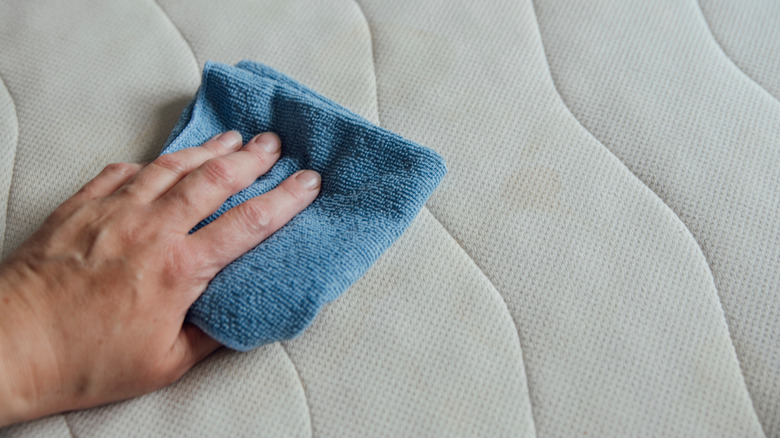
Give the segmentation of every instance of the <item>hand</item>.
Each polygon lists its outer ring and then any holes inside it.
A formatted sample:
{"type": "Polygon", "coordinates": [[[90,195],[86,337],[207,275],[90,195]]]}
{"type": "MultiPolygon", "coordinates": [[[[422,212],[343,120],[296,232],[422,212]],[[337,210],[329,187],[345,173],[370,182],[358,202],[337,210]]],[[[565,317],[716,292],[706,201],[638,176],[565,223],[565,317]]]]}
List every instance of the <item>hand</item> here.
{"type": "Polygon", "coordinates": [[[240,134],[230,131],[214,138],[202,145],[159,157],[147,166],[123,163],[110,165],[77,193],[57,208],[41,227],[0,266],[0,426],[62,411],[94,406],[147,393],[177,381],[188,369],[219,347],[218,343],[184,320],[188,308],[205,289],[209,281],[226,265],[261,242],[314,200],[320,188],[320,176],[314,171],[299,171],[276,188],[225,213],[219,219],[190,235],[188,231],[220,206],[229,197],[269,170],[280,156],[280,139],[270,132],[258,136],[242,147],[240,134]]]}

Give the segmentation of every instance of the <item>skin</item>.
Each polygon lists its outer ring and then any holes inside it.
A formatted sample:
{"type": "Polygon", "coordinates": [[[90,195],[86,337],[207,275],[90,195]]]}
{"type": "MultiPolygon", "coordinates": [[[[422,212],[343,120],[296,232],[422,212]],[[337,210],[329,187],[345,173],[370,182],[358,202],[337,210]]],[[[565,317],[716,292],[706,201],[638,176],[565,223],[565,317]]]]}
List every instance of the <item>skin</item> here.
{"type": "Polygon", "coordinates": [[[309,169],[293,175],[271,191],[230,210],[215,221],[191,235],[187,232],[226,200],[270,169],[280,156],[280,139],[273,133],[263,133],[242,146],[241,135],[230,130],[197,147],[162,156],[146,166],[123,163],[110,165],[52,213],[45,223],[0,266],[0,427],[67,410],[86,408],[145,394],[175,382],[191,367],[221,346],[196,327],[184,321],[186,311],[223,267],[264,240],[312,202],[319,192],[320,176],[309,169]]]}

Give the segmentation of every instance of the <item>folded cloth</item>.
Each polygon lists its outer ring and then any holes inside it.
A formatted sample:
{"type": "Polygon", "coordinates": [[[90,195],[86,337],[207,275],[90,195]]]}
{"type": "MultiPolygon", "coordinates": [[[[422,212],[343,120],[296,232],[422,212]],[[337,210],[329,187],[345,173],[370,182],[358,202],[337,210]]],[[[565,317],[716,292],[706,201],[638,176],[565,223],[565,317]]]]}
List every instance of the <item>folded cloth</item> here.
{"type": "Polygon", "coordinates": [[[263,344],[295,337],[307,327],[323,305],[335,299],[357,280],[404,231],[446,173],[443,159],[433,151],[379,127],[265,65],[243,60],[235,66],[209,62],[205,66],[200,87],[194,100],[187,106],[167,142],[163,154],[199,145],[220,132],[237,129],[246,140],[258,133],[272,130],[283,141],[281,158],[267,174],[259,178],[249,187],[231,197],[211,216],[194,228],[193,232],[214,220],[230,208],[270,190],[299,169],[314,169],[322,175],[321,193],[310,206],[265,241],[227,266],[212,280],[203,294],[189,309],[187,319],[218,341],[233,349],[246,351],[263,344]]]}

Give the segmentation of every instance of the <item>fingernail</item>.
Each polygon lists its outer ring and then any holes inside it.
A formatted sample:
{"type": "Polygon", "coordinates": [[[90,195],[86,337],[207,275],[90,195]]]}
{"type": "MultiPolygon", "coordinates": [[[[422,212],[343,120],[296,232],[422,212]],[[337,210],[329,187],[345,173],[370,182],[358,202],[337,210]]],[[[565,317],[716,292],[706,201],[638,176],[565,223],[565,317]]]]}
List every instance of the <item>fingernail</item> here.
{"type": "Polygon", "coordinates": [[[320,174],[314,171],[310,170],[306,170],[301,172],[296,176],[296,180],[298,180],[304,188],[312,190],[320,186],[321,182],[321,178],[320,174]]]}
{"type": "Polygon", "coordinates": [[[242,137],[240,133],[234,130],[232,130],[223,133],[217,137],[217,141],[219,141],[223,146],[227,148],[232,149],[239,147],[242,143],[242,137]]]}
{"type": "Polygon", "coordinates": [[[280,145],[276,137],[272,135],[267,135],[261,134],[252,139],[257,143],[268,153],[275,153],[280,150],[280,145]]]}

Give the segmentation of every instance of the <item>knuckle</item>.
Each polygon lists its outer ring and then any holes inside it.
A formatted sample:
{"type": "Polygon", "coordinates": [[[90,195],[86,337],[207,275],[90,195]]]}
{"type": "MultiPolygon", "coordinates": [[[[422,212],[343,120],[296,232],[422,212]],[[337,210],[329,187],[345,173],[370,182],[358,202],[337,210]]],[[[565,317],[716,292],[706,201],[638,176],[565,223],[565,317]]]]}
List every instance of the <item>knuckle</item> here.
{"type": "Polygon", "coordinates": [[[193,255],[185,251],[171,251],[171,254],[166,259],[165,267],[162,274],[166,277],[164,283],[166,284],[178,282],[182,282],[192,277],[195,270],[196,264],[193,255]]]}
{"type": "Polygon", "coordinates": [[[223,159],[212,159],[205,163],[203,167],[204,174],[210,183],[223,186],[233,186],[236,182],[238,175],[238,168],[233,162],[223,159]]]}
{"type": "Polygon", "coordinates": [[[306,202],[305,196],[303,191],[289,185],[284,184],[279,186],[282,190],[285,196],[294,200],[298,204],[306,202]]]}
{"type": "Polygon", "coordinates": [[[123,199],[127,201],[137,202],[141,202],[144,198],[146,191],[145,187],[137,184],[127,184],[119,189],[117,193],[120,193],[123,199]]]}
{"type": "Polygon", "coordinates": [[[136,166],[130,163],[118,162],[120,163],[113,163],[106,165],[102,172],[108,173],[115,174],[123,176],[129,174],[134,171],[136,166]]]}
{"type": "Polygon", "coordinates": [[[254,232],[259,232],[267,228],[270,224],[272,215],[270,210],[259,202],[247,202],[241,206],[239,211],[242,218],[243,225],[250,230],[254,232]]]}
{"type": "Polygon", "coordinates": [[[182,158],[175,153],[171,153],[169,154],[163,155],[154,160],[153,163],[157,166],[170,171],[176,174],[180,174],[187,171],[188,167],[182,158]]]}
{"type": "Polygon", "coordinates": [[[88,199],[96,197],[97,193],[91,180],[90,182],[81,187],[74,195],[74,197],[85,199],[84,198],[88,199]]]}
{"type": "Polygon", "coordinates": [[[193,211],[198,211],[198,205],[197,194],[190,190],[183,190],[175,192],[174,197],[173,204],[180,215],[189,216],[193,211]]]}

